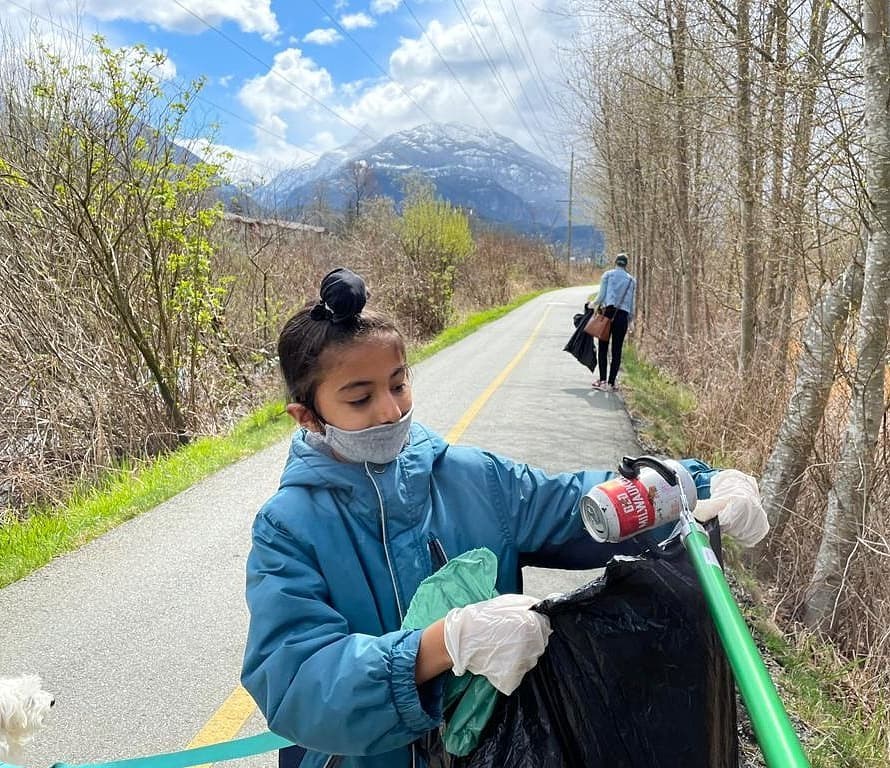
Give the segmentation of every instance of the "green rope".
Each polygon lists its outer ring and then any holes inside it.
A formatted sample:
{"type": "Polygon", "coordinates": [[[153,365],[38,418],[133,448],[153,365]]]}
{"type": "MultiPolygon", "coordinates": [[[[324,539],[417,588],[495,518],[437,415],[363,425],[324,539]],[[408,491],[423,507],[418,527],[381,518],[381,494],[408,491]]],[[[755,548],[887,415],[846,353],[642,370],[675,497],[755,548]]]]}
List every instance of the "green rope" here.
{"type": "MultiPolygon", "coordinates": [[[[102,763],[71,764],[65,763],[56,763],[52,768],[183,768],[231,760],[292,746],[291,742],[268,731],[258,735],[180,751],[155,755],[102,763]]],[[[17,767],[0,762],[0,768],[15,768],[17,767]]]]}

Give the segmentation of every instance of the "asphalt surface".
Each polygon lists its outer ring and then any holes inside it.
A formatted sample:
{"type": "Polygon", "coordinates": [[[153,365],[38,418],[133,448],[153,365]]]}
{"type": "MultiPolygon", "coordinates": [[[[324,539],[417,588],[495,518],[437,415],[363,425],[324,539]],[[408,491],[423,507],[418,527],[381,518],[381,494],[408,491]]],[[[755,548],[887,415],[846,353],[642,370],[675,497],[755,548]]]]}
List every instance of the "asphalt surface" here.
{"type": "MultiPolygon", "coordinates": [[[[285,441],[223,470],[158,507],[0,591],[0,677],[37,672],[57,698],[51,720],[26,752],[26,766],[96,762],[183,749],[237,686],[247,619],[243,596],[243,574],[254,513],[275,490],[287,450],[285,441]]],[[[592,375],[562,348],[572,331],[572,315],[581,310],[590,288],[561,289],[541,296],[416,366],[414,373],[415,418],[446,436],[511,362],[514,366],[458,439],[554,471],[591,467],[614,468],[622,455],[640,450],[620,396],[591,389],[592,375]]],[[[540,597],[588,582],[594,573],[525,569],[525,591],[540,597]]],[[[230,764],[252,768],[276,764],[270,754],[230,764]]],[[[266,729],[256,712],[242,728],[241,736],[266,729]]]]}

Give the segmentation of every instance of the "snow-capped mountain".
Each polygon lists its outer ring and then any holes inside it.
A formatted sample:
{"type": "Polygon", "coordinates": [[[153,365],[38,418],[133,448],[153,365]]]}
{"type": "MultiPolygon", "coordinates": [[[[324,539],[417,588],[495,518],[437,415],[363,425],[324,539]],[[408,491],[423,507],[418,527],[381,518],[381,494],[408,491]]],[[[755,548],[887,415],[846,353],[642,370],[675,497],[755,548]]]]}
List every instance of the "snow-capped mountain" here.
{"type": "Polygon", "coordinates": [[[549,228],[565,224],[567,185],[567,173],[500,134],[455,123],[422,125],[390,135],[375,143],[362,136],[337,150],[325,154],[313,165],[285,171],[252,193],[254,198],[283,214],[296,213],[311,205],[321,195],[331,207],[345,208],[356,195],[356,167],[367,167],[362,195],[382,194],[401,201],[405,178],[410,174],[419,172],[435,184],[437,195],[472,211],[480,218],[517,226],[522,229],[549,228]]]}
{"type": "Polygon", "coordinates": [[[270,209],[281,208],[283,203],[294,191],[313,183],[330,175],[336,175],[340,167],[358,157],[375,143],[372,139],[364,133],[360,133],[348,143],[334,150],[329,151],[320,156],[315,162],[307,162],[297,167],[284,170],[267,183],[256,188],[252,193],[253,198],[270,209]]]}

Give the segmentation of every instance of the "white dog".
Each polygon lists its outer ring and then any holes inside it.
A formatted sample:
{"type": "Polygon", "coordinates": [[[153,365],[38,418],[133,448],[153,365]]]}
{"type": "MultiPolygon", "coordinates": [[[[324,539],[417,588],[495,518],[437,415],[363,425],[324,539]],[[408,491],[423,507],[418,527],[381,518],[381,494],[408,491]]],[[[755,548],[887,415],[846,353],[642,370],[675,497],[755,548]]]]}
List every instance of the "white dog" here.
{"type": "Polygon", "coordinates": [[[31,741],[34,735],[41,727],[50,709],[55,704],[53,696],[42,688],[40,678],[35,675],[26,675],[15,678],[0,678],[0,762],[8,760],[14,762],[20,759],[22,748],[31,741]]]}

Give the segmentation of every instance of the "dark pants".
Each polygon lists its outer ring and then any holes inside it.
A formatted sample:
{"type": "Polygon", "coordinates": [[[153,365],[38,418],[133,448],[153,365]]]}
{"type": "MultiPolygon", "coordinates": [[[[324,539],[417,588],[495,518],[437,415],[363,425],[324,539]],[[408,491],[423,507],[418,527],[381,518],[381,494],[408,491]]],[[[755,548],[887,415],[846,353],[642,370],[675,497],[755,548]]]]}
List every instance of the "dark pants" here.
{"type": "Polygon", "coordinates": [[[599,379],[608,381],[609,385],[614,385],[619,371],[623,344],[629,326],[629,316],[627,312],[621,309],[605,308],[604,313],[612,319],[610,337],[612,348],[611,365],[608,369],[607,377],[607,360],[610,341],[598,340],[598,359],[599,379]]]}

